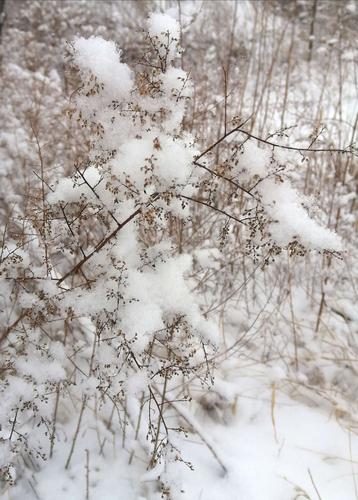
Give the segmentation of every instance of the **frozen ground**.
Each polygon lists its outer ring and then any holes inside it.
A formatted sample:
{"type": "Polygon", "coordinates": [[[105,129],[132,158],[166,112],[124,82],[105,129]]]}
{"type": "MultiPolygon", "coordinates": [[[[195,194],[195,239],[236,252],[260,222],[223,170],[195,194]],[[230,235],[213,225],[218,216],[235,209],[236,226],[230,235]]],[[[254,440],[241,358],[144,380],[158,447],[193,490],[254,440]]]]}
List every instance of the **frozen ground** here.
{"type": "MultiPolygon", "coordinates": [[[[225,462],[229,472],[225,475],[220,466],[209,450],[196,435],[189,434],[188,438],[182,440],[183,458],[189,458],[194,467],[194,473],[185,464],[174,464],[177,491],[173,498],[185,500],[296,500],[304,499],[341,500],[354,500],[357,496],[356,476],[358,472],[358,437],[341,426],[334,414],[329,416],[320,408],[296,401],[281,393],[280,389],[273,390],[272,374],[255,366],[248,365],[235,372],[230,362],[231,382],[220,383],[230,392],[236,389],[239,394],[235,406],[220,414],[222,422],[217,422],[219,414],[215,413],[215,420],[199,409],[196,416],[200,418],[201,429],[215,443],[215,449],[225,462]]],[[[31,489],[12,491],[8,498],[15,500],[38,498],[45,500],[79,499],[86,498],[86,481],[89,483],[89,498],[105,500],[130,500],[159,499],[161,494],[155,491],[155,475],[148,476],[140,466],[128,466],[128,454],[115,443],[109,443],[104,448],[104,457],[100,457],[96,429],[81,435],[70,471],[65,473],[63,465],[70,445],[64,442],[57,452],[57,460],[53,460],[39,473],[28,478],[31,489]],[[89,456],[88,473],[84,467],[86,450],[89,456]]]]}

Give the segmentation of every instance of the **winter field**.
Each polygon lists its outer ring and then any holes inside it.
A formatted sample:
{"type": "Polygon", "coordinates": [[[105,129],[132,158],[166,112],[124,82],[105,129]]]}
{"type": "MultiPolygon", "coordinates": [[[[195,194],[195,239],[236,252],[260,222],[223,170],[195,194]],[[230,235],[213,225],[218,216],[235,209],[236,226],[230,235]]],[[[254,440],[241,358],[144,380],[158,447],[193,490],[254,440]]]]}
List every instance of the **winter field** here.
{"type": "Polygon", "coordinates": [[[358,117],[358,0],[0,0],[0,499],[21,500],[358,500],[358,279],[357,218],[358,164],[357,133],[358,117]]]}

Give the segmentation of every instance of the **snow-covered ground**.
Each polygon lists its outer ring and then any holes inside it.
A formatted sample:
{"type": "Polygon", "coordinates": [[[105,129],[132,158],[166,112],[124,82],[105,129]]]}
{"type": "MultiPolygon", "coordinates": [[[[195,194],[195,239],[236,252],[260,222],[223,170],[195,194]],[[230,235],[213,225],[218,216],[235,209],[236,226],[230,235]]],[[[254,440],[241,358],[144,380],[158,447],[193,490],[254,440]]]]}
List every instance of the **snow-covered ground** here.
{"type": "MultiPolygon", "coordinates": [[[[217,412],[212,417],[197,409],[202,433],[210,437],[219,456],[223,458],[228,471],[224,473],[220,465],[206,445],[194,433],[180,440],[183,458],[191,461],[194,472],[182,463],[170,464],[176,469],[169,471],[174,479],[172,493],[174,499],[189,500],[299,500],[303,499],[342,500],[353,500],[357,497],[358,453],[358,438],[355,432],[349,432],[339,421],[334,414],[329,415],[313,403],[309,405],[291,398],[281,392],[279,385],[273,391],[272,373],[254,364],[245,363],[238,371],[231,360],[226,366],[231,381],[219,384],[232,394],[234,390],[238,394],[233,407],[226,408],[220,423],[217,412]]],[[[128,466],[129,455],[115,440],[103,447],[101,457],[97,431],[93,428],[80,435],[70,471],[65,471],[63,467],[68,451],[69,443],[63,442],[57,448],[55,460],[51,460],[38,474],[29,475],[28,480],[8,495],[13,500],[33,499],[54,500],[86,498],[86,485],[88,480],[89,499],[108,500],[152,500],[161,498],[161,494],[155,491],[155,471],[148,472],[138,464],[128,466]],[[84,466],[88,455],[88,471],[84,466]]]]}

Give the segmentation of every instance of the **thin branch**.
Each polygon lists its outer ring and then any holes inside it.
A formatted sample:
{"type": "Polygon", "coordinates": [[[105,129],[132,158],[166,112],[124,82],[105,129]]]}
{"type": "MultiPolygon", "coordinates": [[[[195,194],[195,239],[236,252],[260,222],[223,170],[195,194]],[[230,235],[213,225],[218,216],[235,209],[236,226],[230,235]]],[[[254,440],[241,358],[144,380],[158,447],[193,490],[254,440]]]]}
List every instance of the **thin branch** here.
{"type": "Polygon", "coordinates": [[[320,500],[322,500],[322,498],[313,479],[313,477],[309,468],[308,469],[308,473],[310,477],[312,484],[316,492],[319,499],[320,500]]]}
{"type": "Polygon", "coordinates": [[[232,215],[231,215],[225,211],[213,206],[202,200],[195,199],[184,195],[179,195],[179,197],[183,198],[190,201],[206,206],[224,215],[229,218],[246,226],[248,225],[242,220],[241,220],[232,215]]]}
{"type": "Polygon", "coordinates": [[[291,150],[299,152],[320,152],[339,153],[343,154],[344,153],[351,153],[357,156],[354,152],[354,149],[352,145],[347,146],[345,149],[335,148],[318,148],[314,149],[309,147],[300,147],[288,146],[275,143],[264,139],[254,135],[242,129],[238,129],[237,131],[245,135],[262,143],[264,143],[273,147],[277,147],[283,149],[291,150]]]}
{"type": "Polygon", "coordinates": [[[273,147],[277,147],[283,149],[291,150],[299,152],[313,152],[346,153],[350,153],[357,157],[354,151],[353,145],[348,145],[345,149],[337,148],[315,148],[315,149],[308,147],[298,147],[282,145],[262,138],[255,135],[242,129],[243,124],[241,124],[236,127],[230,131],[225,134],[214,143],[210,146],[195,159],[194,164],[213,149],[231,135],[238,132],[243,134],[250,138],[254,139],[262,143],[269,145],[273,147]]]}
{"type": "Polygon", "coordinates": [[[228,469],[223,460],[220,453],[216,448],[216,446],[211,439],[209,435],[205,434],[202,429],[202,426],[197,423],[193,416],[176,403],[171,401],[167,401],[168,404],[173,407],[178,414],[191,426],[211,452],[213,456],[219,464],[223,471],[224,475],[228,474],[228,469]]]}
{"type": "Polygon", "coordinates": [[[256,197],[247,189],[242,186],[232,179],[216,172],[205,165],[204,165],[196,160],[195,159],[194,164],[197,166],[204,169],[211,174],[228,182],[234,186],[258,201],[256,197]]]}
{"type": "Polygon", "coordinates": [[[199,160],[213,149],[228,137],[234,133],[239,131],[241,127],[247,123],[251,118],[251,115],[249,118],[230,131],[228,132],[227,132],[214,143],[210,146],[196,158],[194,163],[198,161],[199,160]]]}
{"type": "Polygon", "coordinates": [[[76,273],[93,255],[97,253],[109,242],[116,236],[119,231],[133,219],[141,212],[141,207],[134,212],[122,223],[118,224],[115,230],[114,230],[95,247],[95,249],[80,261],[69,271],[62,277],[58,280],[57,285],[58,286],[71,275],[76,273]]]}

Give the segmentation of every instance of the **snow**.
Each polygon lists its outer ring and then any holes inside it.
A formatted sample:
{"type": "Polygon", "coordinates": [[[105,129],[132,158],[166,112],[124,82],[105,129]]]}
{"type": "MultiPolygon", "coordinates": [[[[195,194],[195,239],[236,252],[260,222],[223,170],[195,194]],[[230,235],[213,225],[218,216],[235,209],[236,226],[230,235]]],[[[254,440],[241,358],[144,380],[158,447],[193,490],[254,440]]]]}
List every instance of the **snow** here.
{"type": "Polygon", "coordinates": [[[253,178],[256,176],[261,177],[265,177],[268,172],[267,166],[270,160],[272,154],[269,150],[260,148],[250,141],[244,144],[243,150],[239,156],[239,162],[237,166],[235,166],[234,175],[237,175],[240,181],[246,182],[253,178]]]}
{"type": "Polygon", "coordinates": [[[297,160],[291,155],[277,147],[272,152],[272,148],[258,146],[252,141],[247,141],[239,151],[233,170],[234,178],[242,185],[246,185],[254,195],[259,196],[263,208],[271,221],[268,227],[270,238],[283,248],[293,241],[299,241],[304,247],[319,250],[343,251],[344,247],[342,240],[335,232],[322,226],[311,217],[304,205],[313,206],[311,202],[294,188],[287,175],[279,175],[282,171],[297,164],[297,160]]]}
{"type": "Polygon", "coordinates": [[[192,94],[192,89],[191,85],[187,83],[188,77],[185,71],[180,68],[170,67],[165,73],[162,78],[163,84],[163,90],[168,94],[172,93],[176,96],[180,95],[186,97],[190,97],[192,94]]]}
{"type": "Polygon", "coordinates": [[[330,230],[319,225],[308,215],[307,211],[302,205],[302,201],[296,191],[291,188],[287,181],[283,184],[271,179],[266,179],[261,184],[259,189],[264,203],[265,209],[274,222],[270,226],[271,235],[278,244],[284,246],[297,238],[306,246],[318,250],[328,249],[335,251],[343,251],[343,246],[342,242],[337,234],[330,230]]]}
{"type": "Polygon", "coordinates": [[[106,92],[115,98],[120,99],[127,98],[133,85],[131,71],[127,65],[119,62],[120,58],[120,52],[118,51],[114,42],[105,40],[99,37],[91,37],[87,39],[79,37],[74,40],[73,44],[75,49],[75,62],[81,70],[85,73],[89,71],[98,78],[99,81],[105,85],[106,92]]]}
{"type": "Polygon", "coordinates": [[[156,37],[162,46],[159,48],[159,52],[164,55],[168,52],[168,60],[171,61],[173,60],[177,52],[173,42],[178,41],[180,34],[180,27],[178,22],[172,17],[166,14],[158,13],[152,13],[148,20],[148,32],[151,37],[156,37]]]}

